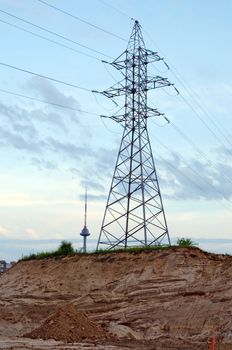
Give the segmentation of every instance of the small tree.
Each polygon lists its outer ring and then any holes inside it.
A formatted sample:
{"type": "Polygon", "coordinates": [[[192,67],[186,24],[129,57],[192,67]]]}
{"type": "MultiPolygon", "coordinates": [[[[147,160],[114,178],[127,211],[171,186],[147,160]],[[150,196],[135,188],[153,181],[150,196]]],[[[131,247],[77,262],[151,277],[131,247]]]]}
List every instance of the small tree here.
{"type": "Polygon", "coordinates": [[[60,244],[59,248],[57,249],[57,253],[60,255],[66,255],[74,253],[75,251],[71,242],[70,242],[63,240],[60,244]]]}
{"type": "Polygon", "coordinates": [[[176,242],[178,246],[183,247],[193,247],[197,245],[197,243],[195,243],[192,239],[188,238],[178,238],[176,242]]]}

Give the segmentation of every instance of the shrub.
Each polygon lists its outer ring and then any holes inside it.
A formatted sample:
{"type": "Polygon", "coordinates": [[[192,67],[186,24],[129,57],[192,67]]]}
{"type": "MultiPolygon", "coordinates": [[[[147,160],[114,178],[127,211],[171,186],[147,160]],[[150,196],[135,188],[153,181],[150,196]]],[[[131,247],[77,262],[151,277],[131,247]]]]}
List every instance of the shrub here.
{"type": "Polygon", "coordinates": [[[28,261],[26,260],[43,259],[54,257],[56,258],[62,256],[71,255],[79,252],[77,251],[75,251],[72,245],[72,243],[67,241],[63,240],[57,250],[51,251],[40,252],[35,254],[34,253],[27,256],[23,256],[21,260],[28,261]]]}
{"type": "Polygon", "coordinates": [[[195,243],[192,239],[188,238],[178,238],[176,243],[178,243],[176,244],[180,247],[193,247],[197,245],[197,243],[195,243]]]}
{"type": "Polygon", "coordinates": [[[57,250],[57,255],[66,255],[75,253],[75,251],[72,245],[72,243],[64,240],[60,243],[60,245],[57,250]]]}

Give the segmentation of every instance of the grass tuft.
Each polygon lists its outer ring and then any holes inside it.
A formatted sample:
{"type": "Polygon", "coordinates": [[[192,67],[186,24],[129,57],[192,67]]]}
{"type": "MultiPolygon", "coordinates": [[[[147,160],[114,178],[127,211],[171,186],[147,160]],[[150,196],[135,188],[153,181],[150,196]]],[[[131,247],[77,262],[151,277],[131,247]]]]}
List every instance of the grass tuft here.
{"type": "Polygon", "coordinates": [[[120,253],[124,252],[135,253],[150,251],[155,251],[166,250],[176,248],[184,248],[189,247],[193,248],[196,247],[197,243],[194,243],[191,239],[187,238],[181,238],[177,240],[176,245],[170,245],[142,246],[138,246],[123,248],[123,247],[110,250],[108,249],[100,249],[96,251],[88,252],[84,253],[81,249],[77,250],[74,249],[71,242],[66,241],[62,241],[60,245],[57,250],[51,251],[40,252],[35,254],[35,253],[30,254],[22,257],[21,261],[38,260],[43,259],[54,258],[58,258],[66,256],[83,255],[93,255],[115,253],[120,253]]]}

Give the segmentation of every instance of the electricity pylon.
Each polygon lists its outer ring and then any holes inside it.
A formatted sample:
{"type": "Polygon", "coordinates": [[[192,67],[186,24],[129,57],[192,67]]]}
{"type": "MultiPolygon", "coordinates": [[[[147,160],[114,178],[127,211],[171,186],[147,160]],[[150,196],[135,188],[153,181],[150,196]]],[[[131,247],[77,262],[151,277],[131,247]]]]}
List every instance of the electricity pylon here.
{"type": "Polygon", "coordinates": [[[147,128],[147,118],[163,115],[158,110],[147,106],[147,94],[149,90],[173,85],[166,78],[148,75],[148,64],[163,60],[156,52],[146,49],[142,35],[139,22],[135,21],[127,48],[119,57],[110,64],[122,73],[124,79],[100,94],[112,99],[125,95],[125,103],[123,107],[123,114],[114,115],[109,117],[122,125],[124,129],[111,185],[105,210],[97,247],[112,249],[139,245],[146,246],[166,244],[170,245],[170,239],[159,185],[156,170],[147,128]]]}

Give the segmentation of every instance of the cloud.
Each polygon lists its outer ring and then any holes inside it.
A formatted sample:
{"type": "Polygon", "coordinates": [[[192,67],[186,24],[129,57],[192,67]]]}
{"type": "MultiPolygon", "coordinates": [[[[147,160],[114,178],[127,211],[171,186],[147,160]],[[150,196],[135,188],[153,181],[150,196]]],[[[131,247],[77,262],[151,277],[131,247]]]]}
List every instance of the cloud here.
{"type": "MultiPolygon", "coordinates": [[[[102,194],[91,193],[91,195],[88,195],[89,199],[95,201],[106,200],[106,194],[108,194],[108,187],[110,184],[110,180],[113,175],[114,165],[117,154],[117,151],[114,149],[109,149],[101,147],[101,148],[93,150],[88,150],[87,153],[88,157],[85,156],[83,163],[80,167],[73,167],[69,168],[73,178],[79,179],[80,185],[83,189],[87,188],[91,190],[91,192],[99,192],[102,194]]],[[[81,154],[83,155],[80,149],[81,154]]]]}
{"type": "MultiPolygon", "coordinates": [[[[224,201],[232,199],[232,185],[230,181],[232,177],[232,166],[228,157],[223,158],[223,152],[228,152],[224,149],[222,150],[217,150],[218,154],[214,151],[214,166],[209,162],[193,157],[184,160],[182,155],[173,152],[168,158],[158,158],[156,161],[157,170],[163,196],[171,200],[207,200],[211,201],[220,200],[224,201]]],[[[104,195],[108,193],[108,183],[113,175],[114,163],[117,155],[117,151],[113,149],[109,150],[102,148],[94,152],[90,157],[90,164],[86,161],[82,167],[77,168],[75,167],[69,168],[73,176],[80,179],[80,184],[83,188],[86,187],[94,191],[99,191],[101,198],[94,192],[92,200],[106,199],[104,195]]]]}
{"type": "MultiPolygon", "coordinates": [[[[24,100],[22,105],[20,98],[18,104],[8,105],[0,102],[0,114],[7,128],[18,132],[22,132],[29,135],[31,138],[35,136],[43,125],[49,125],[59,127],[61,131],[68,133],[67,123],[80,125],[79,115],[78,111],[80,108],[79,102],[72,96],[65,95],[49,82],[43,79],[36,77],[34,77],[24,86],[31,91],[30,96],[34,96],[36,95],[42,100],[54,103],[54,104],[63,105],[68,107],[77,109],[77,111],[57,107],[53,105],[40,103],[41,102],[24,100]]],[[[69,125],[70,128],[73,125],[69,125]]]]}
{"type": "MultiPolygon", "coordinates": [[[[67,138],[67,133],[68,135],[66,124],[64,121],[64,114],[62,117],[59,113],[51,112],[47,112],[42,109],[34,108],[25,109],[17,105],[9,106],[0,102],[0,114],[1,118],[0,137],[0,147],[4,147],[16,149],[17,151],[24,152],[28,157],[32,157],[30,163],[41,169],[45,168],[51,170],[56,168],[55,163],[51,155],[69,157],[69,159],[74,161],[79,160],[84,157],[93,157],[95,153],[88,145],[84,144],[80,146],[72,142],[72,138],[67,138]],[[52,129],[44,128],[43,123],[52,124],[52,129]],[[57,126],[62,132],[61,134],[57,130],[57,126]]],[[[72,120],[69,124],[69,129],[73,129],[72,120]]]]}
{"type": "Polygon", "coordinates": [[[14,208],[25,207],[33,208],[31,207],[37,207],[66,206],[76,206],[78,203],[78,201],[74,199],[52,199],[44,197],[44,198],[28,196],[28,195],[18,193],[14,195],[11,195],[1,196],[0,201],[0,207],[5,208],[10,207],[14,208]]]}
{"type": "Polygon", "coordinates": [[[49,161],[42,159],[37,158],[39,157],[32,157],[31,160],[31,164],[37,167],[38,170],[45,170],[43,169],[49,170],[53,170],[58,168],[57,164],[54,162],[49,161]]]}
{"type": "Polygon", "coordinates": [[[93,180],[90,179],[80,180],[80,185],[84,188],[91,189],[97,191],[104,191],[105,189],[103,185],[100,182],[93,180]]]}
{"type": "Polygon", "coordinates": [[[41,153],[43,148],[47,145],[44,141],[29,137],[27,135],[23,136],[20,132],[16,132],[4,129],[0,126],[0,146],[4,146],[8,147],[10,146],[18,150],[25,150],[31,153],[41,153]]]}
{"type": "Polygon", "coordinates": [[[61,92],[53,85],[48,81],[44,79],[38,77],[34,77],[29,80],[29,81],[27,85],[28,88],[33,91],[38,93],[39,96],[50,102],[66,106],[72,108],[80,109],[80,105],[78,101],[72,96],[67,96],[63,93],[61,92]]]}
{"type": "Polygon", "coordinates": [[[230,181],[232,173],[232,165],[227,164],[228,158],[225,162],[217,161],[212,165],[208,162],[193,158],[185,160],[179,154],[173,154],[167,159],[159,159],[158,164],[159,171],[158,172],[162,188],[164,189],[166,197],[170,199],[185,200],[195,199],[218,200],[230,200],[232,197],[232,187],[230,181]]]}
{"type": "MultiPolygon", "coordinates": [[[[85,143],[78,144],[70,139],[56,133],[56,129],[52,130],[50,134],[45,131],[40,127],[36,128],[30,119],[35,119],[37,123],[40,118],[49,118],[49,114],[34,109],[31,111],[27,111],[18,106],[8,108],[0,102],[0,112],[9,121],[0,128],[0,146],[5,147],[11,147],[20,151],[24,151],[30,158],[30,162],[39,169],[53,170],[58,168],[57,165],[61,160],[66,165],[66,169],[71,172],[72,176],[80,180],[80,185],[104,193],[105,191],[105,184],[112,176],[114,167],[114,163],[117,156],[117,149],[97,148],[85,143]]],[[[158,175],[161,181],[161,187],[167,198],[181,200],[197,199],[218,200],[225,198],[229,200],[232,198],[232,187],[228,179],[232,178],[232,168],[231,164],[232,152],[229,148],[218,148],[213,150],[215,167],[206,162],[194,157],[190,159],[185,160],[177,153],[173,153],[167,159],[159,160],[157,164],[158,168],[158,175]]],[[[57,114],[54,114],[53,127],[57,121],[55,119],[57,114]]],[[[62,127],[62,123],[58,122],[55,126],[62,127]]]]}
{"type": "MultiPolygon", "coordinates": [[[[112,176],[118,149],[114,148],[97,147],[93,144],[82,141],[83,137],[81,128],[75,112],[66,111],[62,114],[54,110],[52,106],[37,107],[33,104],[27,107],[19,105],[9,106],[0,102],[0,112],[3,122],[0,128],[0,146],[12,148],[27,155],[31,164],[41,170],[59,170],[64,169],[71,173],[72,177],[78,179],[81,187],[87,187],[93,191],[93,200],[101,197],[106,190],[106,185],[112,176]],[[76,132],[80,132],[80,137],[77,143],[76,132]]],[[[232,177],[232,168],[231,163],[232,151],[229,147],[212,150],[216,167],[212,167],[205,161],[194,157],[186,160],[177,153],[173,153],[166,159],[161,159],[157,162],[158,174],[161,184],[161,188],[167,198],[181,200],[194,199],[220,200],[224,198],[231,200],[232,194],[232,185],[227,179],[232,177]]],[[[80,105],[74,97],[66,95],[60,91],[49,82],[38,78],[32,78],[26,86],[43,99],[62,104],[78,109],[80,105]]]]}
{"type": "Polygon", "coordinates": [[[41,108],[34,108],[34,109],[27,112],[30,116],[31,120],[39,126],[45,125],[49,125],[57,128],[57,127],[64,132],[67,131],[66,122],[65,124],[64,116],[67,117],[67,113],[66,112],[63,116],[61,113],[57,111],[56,112],[50,111],[45,110],[41,108]]]}
{"type": "Polygon", "coordinates": [[[0,114],[2,118],[2,122],[1,125],[5,125],[7,129],[11,128],[10,129],[17,132],[22,132],[22,131],[32,137],[34,137],[36,133],[36,130],[28,112],[29,111],[25,109],[18,106],[17,104],[13,106],[9,106],[0,102],[0,114]]]}
{"type": "Polygon", "coordinates": [[[2,226],[0,226],[0,237],[7,237],[9,233],[9,230],[6,228],[2,226]]]}
{"type": "Polygon", "coordinates": [[[81,158],[82,157],[91,157],[95,156],[95,151],[91,149],[88,145],[84,144],[80,145],[82,146],[77,146],[77,145],[71,142],[67,141],[63,141],[56,139],[52,137],[50,137],[46,139],[48,147],[50,150],[56,153],[60,153],[64,155],[76,160],[81,158]]]}
{"type": "MultiPolygon", "coordinates": [[[[88,201],[101,202],[103,201],[104,202],[106,201],[107,197],[106,195],[102,195],[88,194],[88,201]]],[[[79,197],[81,201],[84,201],[85,199],[85,195],[80,195],[79,197]]]]}
{"type": "Polygon", "coordinates": [[[26,231],[26,235],[27,235],[29,239],[38,239],[40,238],[40,234],[35,230],[32,228],[27,228],[26,231]]]}
{"type": "MultiPolygon", "coordinates": [[[[78,112],[62,109],[62,113],[52,106],[31,101],[29,103],[19,100],[18,104],[10,105],[0,102],[0,116],[1,120],[0,135],[0,147],[8,150],[13,149],[23,153],[27,161],[38,169],[41,170],[67,169],[65,170],[73,169],[71,174],[76,176],[77,172],[77,166],[82,178],[85,179],[86,168],[93,169],[94,173],[100,167],[100,163],[96,168],[95,163],[98,156],[98,151],[95,147],[86,142],[82,142],[84,128],[79,121],[78,112]],[[61,168],[56,165],[61,162],[61,168]],[[94,167],[90,166],[94,164],[94,167]]],[[[27,85],[28,89],[33,92],[32,97],[36,93],[42,99],[65,105],[70,107],[79,109],[80,105],[74,97],[66,95],[60,91],[49,82],[43,80],[38,78],[32,78],[27,85]]],[[[98,161],[103,162],[102,155],[103,150],[99,150],[100,157],[98,161]]]]}
{"type": "MultiPolygon", "coordinates": [[[[66,129],[65,125],[68,117],[73,123],[81,125],[79,117],[81,113],[81,108],[80,104],[77,99],[70,95],[67,95],[62,92],[50,82],[44,79],[37,77],[32,77],[28,82],[25,88],[33,92],[33,96],[37,95],[37,96],[43,100],[52,103],[44,105],[48,109],[56,110],[53,112],[47,112],[47,115],[38,115],[41,121],[53,123],[60,126],[65,129],[66,129]],[[56,104],[63,106],[68,108],[62,108],[55,106],[56,104]],[[69,107],[78,110],[76,111],[68,109],[69,107]],[[59,112],[58,114],[57,108],[59,108],[59,112]],[[80,110],[80,113],[77,112],[80,110]]],[[[34,117],[38,117],[34,111],[34,117]]]]}

